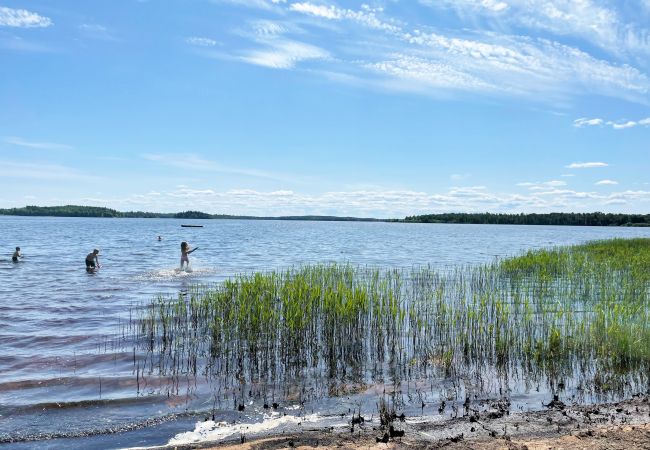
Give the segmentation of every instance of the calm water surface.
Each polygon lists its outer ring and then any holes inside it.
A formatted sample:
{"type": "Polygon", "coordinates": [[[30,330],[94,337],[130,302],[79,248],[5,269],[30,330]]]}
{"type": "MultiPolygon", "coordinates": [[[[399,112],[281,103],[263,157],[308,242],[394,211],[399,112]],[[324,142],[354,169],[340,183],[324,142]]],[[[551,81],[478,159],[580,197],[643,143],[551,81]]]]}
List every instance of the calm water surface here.
{"type": "MultiPolygon", "coordinates": [[[[190,429],[213,406],[196,393],[184,401],[168,397],[160,389],[160,380],[150,379],[139,390],[133,368],[133,351],[119,344],[134,307],[160,294],[176,294],[194,283],[217,282],[238,273],[279,268],[311,262],[347,262],[385,267],[407,267],[424,264],[442,268],[462,264],[478,264],[527,249],[569,244],[614,237],[650,237],[650,229],[634,228],[520,226],[228,220],[193,221],[204,228],[182,228],[179,219],[28,218],[0,216],[0,264],[0,448],[117,448],[126,446],[163,444],[176,433],[190,429]],[[199,249],[191,255],[193,273],[175,272],[180,256],[180,242],[184,240],[199,249]],[[84,256],[94,248],[100,248],[101,271],[88,275],[84,268],[84,256]],[[10,262],[13,247],[20,246],[25,257],[18,265],[10,262]]],[[[241,415],[224,408],[218,420],[241,420],[241,415]]]]}

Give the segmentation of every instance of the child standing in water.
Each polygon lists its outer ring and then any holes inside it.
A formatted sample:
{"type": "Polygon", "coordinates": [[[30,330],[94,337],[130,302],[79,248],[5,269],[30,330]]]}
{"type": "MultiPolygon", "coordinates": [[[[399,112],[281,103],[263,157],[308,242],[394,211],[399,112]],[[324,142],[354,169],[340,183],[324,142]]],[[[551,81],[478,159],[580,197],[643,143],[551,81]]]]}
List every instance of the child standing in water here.
{"type": "Polygon", "coordinates": [[[100,267],[100,265],[98,259],[99,250],[94,248],[93,252],[89,253],[86,257],[85,261],[86,265],[86,271],[91,272],[100,267]]]}
{"type": "Polygon", "coordinates": [[[20,247],[16,247],[15,251],[12,256],[12,261],[15,263],[17,263],[22,256],[20,252],[20,247]]]}
{"type": "Polygon", "coordinates": [[[183,265],[184,261],[186,263],[186,267],[189,267],[189,260],[188,255],[197,249],[199,248],[191,249],[188,243],[184,241],[181,244],[181,253],[180,268],[183,269],[183,265]]]}

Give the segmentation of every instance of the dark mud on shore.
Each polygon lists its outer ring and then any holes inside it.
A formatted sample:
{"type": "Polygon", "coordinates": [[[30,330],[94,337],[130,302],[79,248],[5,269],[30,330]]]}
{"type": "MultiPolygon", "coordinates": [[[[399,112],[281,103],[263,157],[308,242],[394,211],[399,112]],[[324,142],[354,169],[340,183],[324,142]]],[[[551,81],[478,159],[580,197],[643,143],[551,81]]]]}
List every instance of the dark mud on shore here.
{"type": "Polygon", "coordinates": [[[419,417],[407,418],[403,421],[398,417],[393,421],[381,425],[379,417],[368,417],[361,421],[356,416],[350,416],[348,426],[331,429],[305,429],[278,434],[248,435],[242,434],[238,439],[225,442],[209,442],[163,447],[158,449],[235,449],[267,450],[287,448],[348,448],[371,449],[402,448],[443,448],[451,450],[466,449],[568,449],[650,449],[650,396],[637,396],[627,401],[597,405],[566,405],[559,401],[550,403],[544,411],[517,413],[509,412],[497,403],[485,412],[469,411],[465,417],[442,421],[422,421],[419,417]]]}

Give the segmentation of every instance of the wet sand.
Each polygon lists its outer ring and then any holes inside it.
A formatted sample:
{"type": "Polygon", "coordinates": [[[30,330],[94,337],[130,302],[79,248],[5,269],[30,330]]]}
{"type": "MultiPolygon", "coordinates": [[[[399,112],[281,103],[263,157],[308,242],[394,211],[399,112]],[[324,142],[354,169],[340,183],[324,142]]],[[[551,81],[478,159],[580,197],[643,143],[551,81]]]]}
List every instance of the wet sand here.
{"type": "Polygon", "coordinates": [[[306,430],[278,435],[244,436],[234,441],[193,444],[165,447],[177,449],[232,449],[267,450],[287,448],[307,449],[316,447],[325,449],[344,448],[370,449],[413,448],[442,448],[451,450],[468,449],[494,450],[501,449],[537,450],[546,449],[587,449],[591,450],[612,449],[650,449],[650,404],[648,396],[639,396],[626,401],[600,405],[578,406],[565,405],[560,402],[553,402],[543,411],[520,413],[508,413],[501,405],[484,412],[469,411],[466,416],[444,421],[420,421],[416,418],[407,418],[403,423],[398,419],[393,422],[393,435],[405,434],[401,437],[388,435],[388,431],[382,428],[377,417],[365,419],[363,423],[352,426],[352,416],[348,427],[329,430],[306,430]]]}

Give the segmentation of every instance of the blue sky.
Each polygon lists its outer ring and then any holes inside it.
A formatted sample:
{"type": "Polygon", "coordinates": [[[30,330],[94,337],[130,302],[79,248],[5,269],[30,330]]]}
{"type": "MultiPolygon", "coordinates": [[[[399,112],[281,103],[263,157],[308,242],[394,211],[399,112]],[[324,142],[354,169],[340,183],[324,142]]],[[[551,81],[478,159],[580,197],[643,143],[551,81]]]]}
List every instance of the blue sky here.
{"type": "Polygon", "coordinates": [[[269,215],[324,214],[387,217],[450,211],[529,212],[572,211],[650,212],[650,0],[429,0],[358,2],[271,0],[222,0],[18,1],[0,0],[0,206],[80,204],[106,206],[122,210],[175,211],[197,209],[213,213],[269,215]]]}

